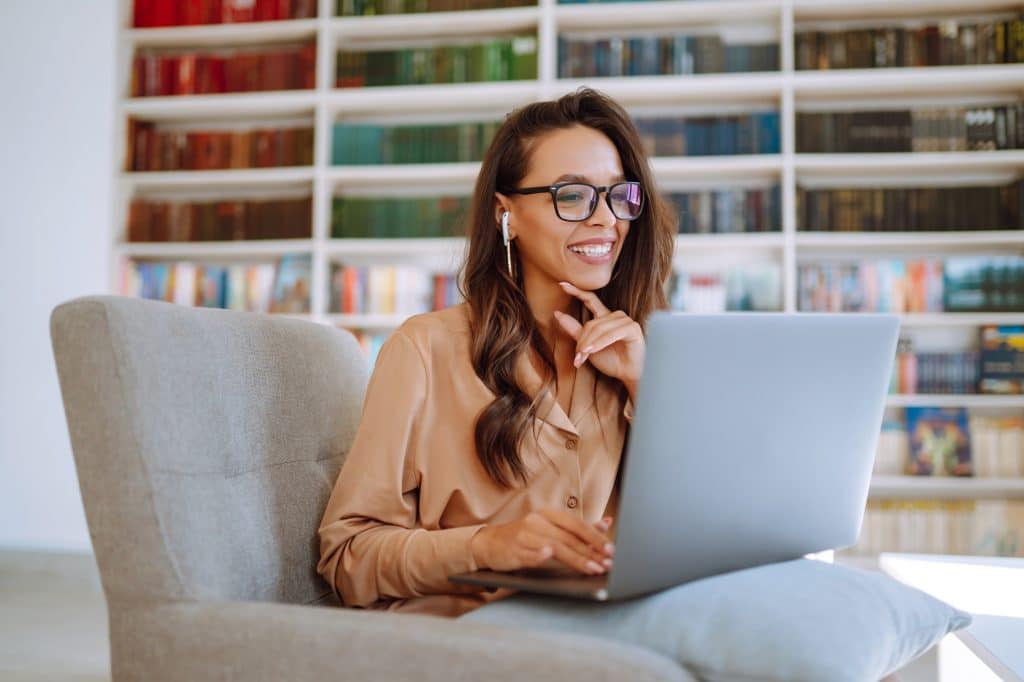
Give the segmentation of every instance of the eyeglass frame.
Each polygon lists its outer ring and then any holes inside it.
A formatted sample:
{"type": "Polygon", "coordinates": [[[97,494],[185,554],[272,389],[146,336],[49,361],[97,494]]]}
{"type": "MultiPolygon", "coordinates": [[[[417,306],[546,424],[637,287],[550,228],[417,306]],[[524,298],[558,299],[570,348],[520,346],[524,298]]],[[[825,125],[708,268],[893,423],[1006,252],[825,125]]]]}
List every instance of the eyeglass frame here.
{"type": "Polygon", "coordinates": [[[614,217],[618,220],[634,221],[641,216],[645,204],[643,188],[639,181],[621,181],[603,186],[597,186],[589,183],[578,181],[567,181],[546,186],[537,186],[525,188],[513,189],[502,191],[503,194],[516,194],[527,195],[548,192],[552,199],[552,205],[557,217],[561,220],[568,222],[582,222],[591,218],[596,211],[602,193],[604,193],[606,202],[614,217]],[[589,212],[585,217],[576,219],[564,219],[558,209],[557,193],[560,188],[572,185],[582,185],[587,186],[595,190],[595,198],[589,212]],[[621,218],[616,214],[610,198],[610,190],[619,185],[636,185],[640,192],[640,210],[634,218],[621,218]]]}

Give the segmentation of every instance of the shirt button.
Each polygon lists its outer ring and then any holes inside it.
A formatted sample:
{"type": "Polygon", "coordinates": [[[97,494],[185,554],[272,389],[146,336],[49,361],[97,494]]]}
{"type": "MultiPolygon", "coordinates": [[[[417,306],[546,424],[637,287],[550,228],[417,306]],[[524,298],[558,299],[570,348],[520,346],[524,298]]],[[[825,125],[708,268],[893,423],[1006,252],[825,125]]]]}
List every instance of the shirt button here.
{"type": "Polygon", "coordinates": [[[578,505],[578,498],[574,496],[569,496],[566,502],[567,506],[571,509],[575,509],[578,505]]]}
{"type": "Polygon", "coordinates": [[[575,450],[577,447],[577,440],[572,438],[566,439],[565,445],[566,449],[571,450],[575,450]]]}

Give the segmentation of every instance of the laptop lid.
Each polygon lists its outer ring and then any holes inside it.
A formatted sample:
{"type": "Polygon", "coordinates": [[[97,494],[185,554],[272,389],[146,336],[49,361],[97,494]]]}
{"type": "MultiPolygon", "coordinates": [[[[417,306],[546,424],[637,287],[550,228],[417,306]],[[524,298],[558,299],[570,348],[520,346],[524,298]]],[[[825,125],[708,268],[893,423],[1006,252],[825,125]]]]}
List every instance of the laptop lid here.
{"type": "Polygon", "coordinates": [[[609,576],[608,593],[613,599],[651,592],[705,576],[853,544],[859,535],[899,332],[899,316],[876,314],[821,314],[739,313],[708,315],[657,312],[648,319],[646,360],[625,457],[617,525],[615,565],[609,576]]]}

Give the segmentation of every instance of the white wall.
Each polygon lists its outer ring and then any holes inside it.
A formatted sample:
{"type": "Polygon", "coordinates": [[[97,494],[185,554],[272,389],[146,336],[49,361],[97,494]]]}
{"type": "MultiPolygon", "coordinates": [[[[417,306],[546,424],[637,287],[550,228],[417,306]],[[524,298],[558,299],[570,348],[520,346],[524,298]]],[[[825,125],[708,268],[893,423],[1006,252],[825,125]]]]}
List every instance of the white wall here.
{"type": "Polygon", "coordinates": [[[0,8],[0,321],[0,547],[83,550],[90,548],[49,339],[48,320],[51,309],[61,301],[85,294],[107,293],[113,156],[116,0],[2,0],[0,8]]]}

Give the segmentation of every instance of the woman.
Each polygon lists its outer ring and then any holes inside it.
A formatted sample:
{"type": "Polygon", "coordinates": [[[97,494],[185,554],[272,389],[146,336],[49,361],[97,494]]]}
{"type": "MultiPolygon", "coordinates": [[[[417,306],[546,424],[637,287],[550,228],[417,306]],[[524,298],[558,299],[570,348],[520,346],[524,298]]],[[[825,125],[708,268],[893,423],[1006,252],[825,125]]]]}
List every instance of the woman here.
{"type": "Polygon", "coordinates": [[[644,358],[643,322],[653,310],[667,307],[664,286],[670,272],[676,224],[655,184],[634,125],[619,105],[593,90],[583,89],[554,101],[535,103],[509,114],[486,153],[474,191],[463,280],[465,304],[408,319],[382,346],[366,394],[361,423],[328,503],[320,527],[321,558],[317,568],[346,606],[457,616],[510,593],[448,583],[447,575],[480,569],[505,570],[542,566],[600,575],[611,567],[617,472],[644,358]]]}

